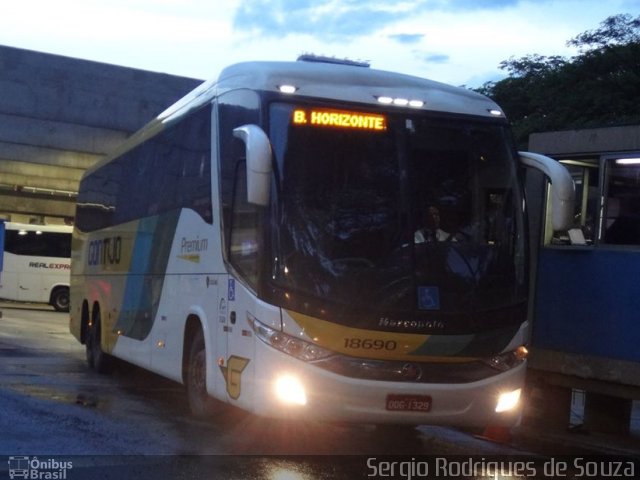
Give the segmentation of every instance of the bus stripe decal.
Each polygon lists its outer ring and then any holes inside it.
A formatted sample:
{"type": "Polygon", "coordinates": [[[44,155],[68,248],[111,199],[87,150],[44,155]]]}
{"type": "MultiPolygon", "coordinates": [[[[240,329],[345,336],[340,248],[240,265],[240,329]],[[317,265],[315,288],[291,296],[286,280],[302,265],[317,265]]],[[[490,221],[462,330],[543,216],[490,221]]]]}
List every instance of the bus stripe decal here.
{"type": "Polygon", "coordinates": [[[128,276],[123,297],[122,308],[115,329],[123,335],[137,339],[142,340],[148,335],[152,327],[156,316],[164,281],[164,276],[171,249],[171,242],[174,237],[179,217],[180,210],[177,210],[164,215],[142,219],[138,223],[130,270],[133,274],[128,276]]]}
{"type": "MultiPolygon", "coordinates": [[[[432,335],[386,332],[347,327],[292,311],[286,310],[292,319],[300,326],[311,339],[321,346],[339,353],[357,357],[391,360],[432,361],[451,363],[476,360],[480,357],[488,356],[501,352],[518,331],[519,326],[477,334],[455,335],[432,335]],[[392,341],[398,348],[392,351],[385,349],[350,349],[348,339],[392,341]]],[[[354,343],[363,345],[363,341],[354,343]]]]}

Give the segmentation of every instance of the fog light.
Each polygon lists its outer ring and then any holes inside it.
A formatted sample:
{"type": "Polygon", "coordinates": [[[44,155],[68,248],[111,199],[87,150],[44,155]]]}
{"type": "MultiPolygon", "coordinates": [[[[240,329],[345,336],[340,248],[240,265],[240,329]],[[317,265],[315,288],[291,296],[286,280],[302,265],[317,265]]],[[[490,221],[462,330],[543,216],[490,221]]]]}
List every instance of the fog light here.
{"type": "Polygon", "coordinates": [[[506,393],[500,394],[497,405],[495,410],[497,413],[504,412],[514,409],[518,405],[521,394],[521,390],[520,388],[513,391],[506,393]]]}
{"type": "Polygon", "coordinates": [[[306,405],[307,399],[304,387],[297,377],[289,375],[284,375],[276,379],[275,386],[275,393],[278,399],[284,403],[302,405],[306,405]]]}

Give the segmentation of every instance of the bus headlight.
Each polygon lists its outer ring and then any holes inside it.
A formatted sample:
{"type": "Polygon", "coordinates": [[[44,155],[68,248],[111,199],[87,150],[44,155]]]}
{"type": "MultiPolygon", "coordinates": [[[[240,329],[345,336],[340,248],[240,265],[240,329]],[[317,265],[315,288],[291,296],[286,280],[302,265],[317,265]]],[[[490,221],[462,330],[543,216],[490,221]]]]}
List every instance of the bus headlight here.
{"type": "Polygon", "coordinates": [[[523,363],[528,356],[528,349],[524,346],[519,346],[516,350],[493,356],[482,361],[486,364],[493,368],[502,372],[509,370],[523,363]]]}
{"type": "Polygon", "coordinates": [[[509,411],[517,407],[521,394],[522,390],[519,388],[510,392],[503,393],[499,396],[495,412],[498,413],[509,411]]]}
{"type": "Polygon", "coordinates": [[[292,375],[284,374],[277,378],[274,385],[275,393],[276,397],[283,403],[299,405],[306,405],[307,401],[307,398],[304,386],[298,378],[292,375]]]}
{"type": "Polygon", "coordinates": [[[333,352],[313,344],[284,333],[273,329],[261,323],[254,317],[248,314],[248,321],[256,335],[259,339],[268,345],[282,352],[292,356],[302,361],[309,362],[332,356],[333,352]]]}

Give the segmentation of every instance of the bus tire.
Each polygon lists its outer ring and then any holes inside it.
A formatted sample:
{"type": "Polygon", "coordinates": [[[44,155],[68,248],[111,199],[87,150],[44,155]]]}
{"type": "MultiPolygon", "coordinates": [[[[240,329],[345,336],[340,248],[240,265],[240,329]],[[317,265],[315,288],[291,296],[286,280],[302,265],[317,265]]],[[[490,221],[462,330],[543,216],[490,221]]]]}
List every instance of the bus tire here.
{"type": "Polygon", "coordinates": [[[111,371],[113,363],[113,358],[107,353],[103,351],[101,344],[101,328],[100,311],[99,308],[94,311],[93,320],[88,328],[86,339],[86,348],[88,364],[92,369],[98,373],[103,374],[109,373],[111,371]]]}
{"type": "Polygon", "coordinates": [[[185,381],[187,397],[189,405],[192,415],[199,417],[205,417],[214,415],[216,402],[208,393],[206,387],[206,353],[203,331],[199,328],[195,333],[191,341],[189,348],[188,364],[185,381]]]}
{"type": "Polygon", "coordinates": [[[91,351],[90,339],[91,337],[91,327],[89,317],[88,305],[86,301],[82,304],[81,317],[81,326],[82,332],[81,339],[81,343],[85,345],[85,354],[87,363],[90,368],[93,369],[93,357],[91,351]]]}
{"type": "Polygon", "coordinates": [[[56,311],[63,312],[69,312],[70,306],[70,302],[69,287],[57,287],[52,291],[50,303],[56,311]]]}

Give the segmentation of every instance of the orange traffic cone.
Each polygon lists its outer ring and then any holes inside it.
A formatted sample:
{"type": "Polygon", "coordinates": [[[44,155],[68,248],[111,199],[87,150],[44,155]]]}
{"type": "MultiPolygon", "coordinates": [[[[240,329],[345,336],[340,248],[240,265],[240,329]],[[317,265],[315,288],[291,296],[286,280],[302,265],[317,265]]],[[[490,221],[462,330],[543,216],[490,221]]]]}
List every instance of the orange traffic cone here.
{"type": "Polygon", "coordinates": [[[497,443],[502,444],[509,444],[511,441],[511,432],[510,428],[501,426],[488,425],[484,430],[480,438],[497,443]]]}

